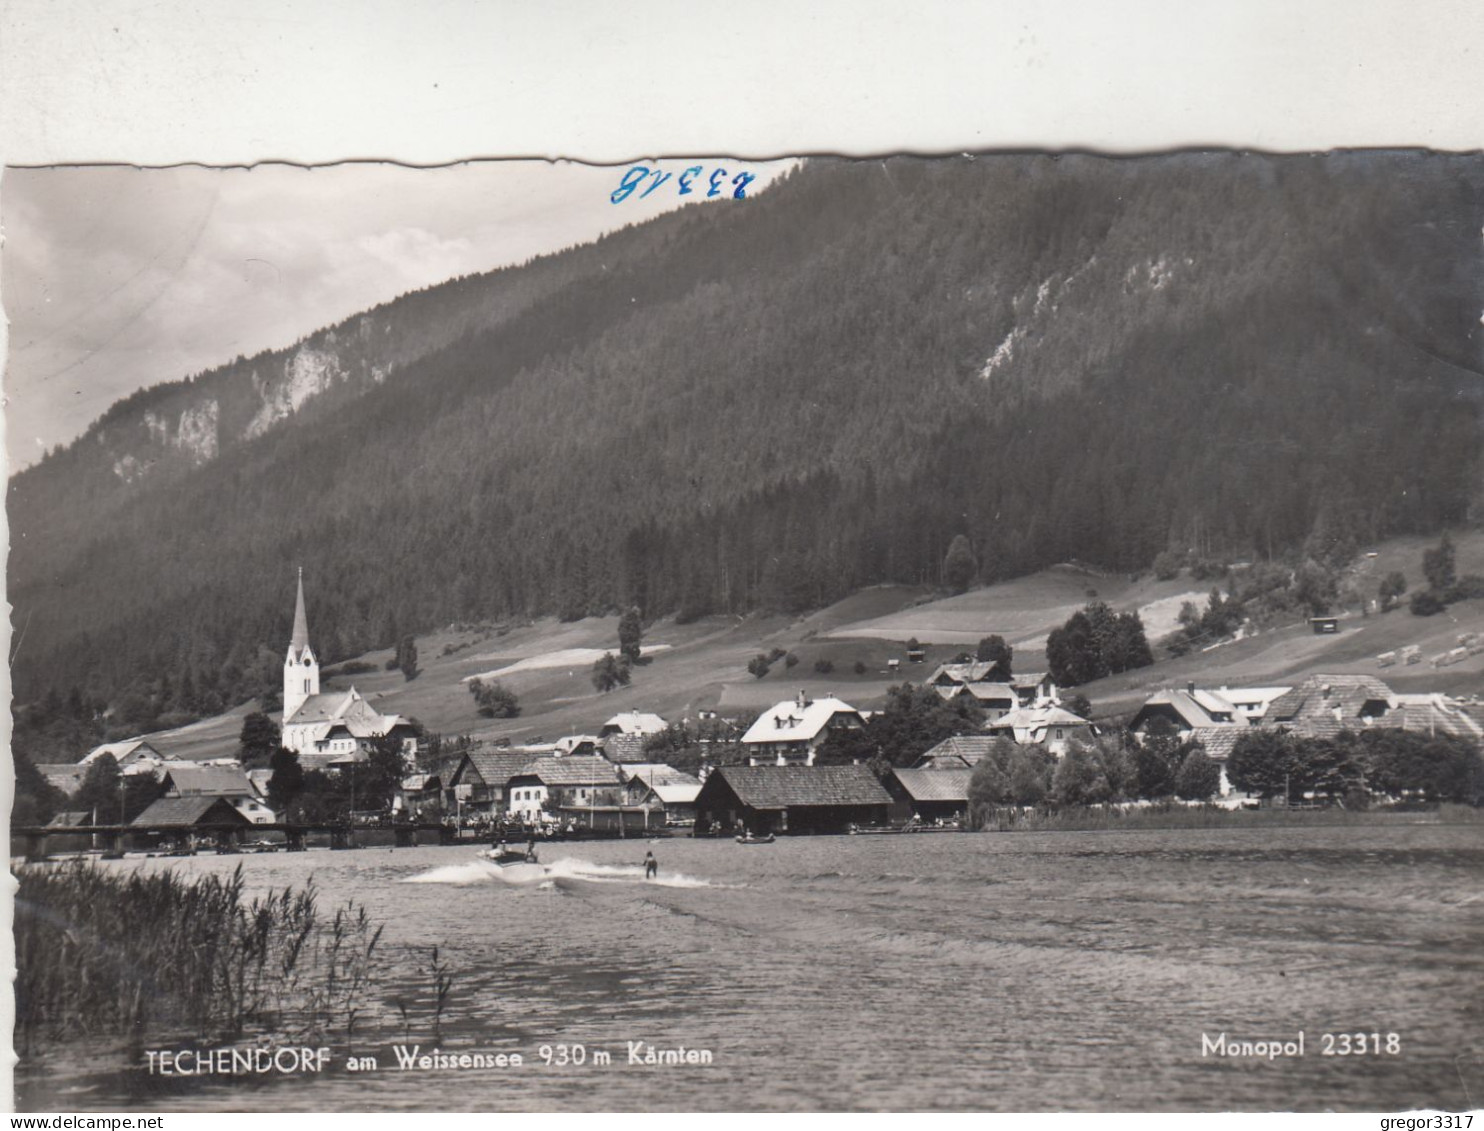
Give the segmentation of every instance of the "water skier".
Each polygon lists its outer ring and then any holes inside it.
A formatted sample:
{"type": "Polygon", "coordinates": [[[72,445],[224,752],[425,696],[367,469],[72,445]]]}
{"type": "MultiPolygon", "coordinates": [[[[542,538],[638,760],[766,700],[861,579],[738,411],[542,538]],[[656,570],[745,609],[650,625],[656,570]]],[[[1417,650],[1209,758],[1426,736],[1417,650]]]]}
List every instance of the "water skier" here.
{"type": "Polygon", "coordinates": [[[648,880],[657,878],[657,872],[658,866],[652,852],[647,851],[644,859],[645,877],[648,880]]]}

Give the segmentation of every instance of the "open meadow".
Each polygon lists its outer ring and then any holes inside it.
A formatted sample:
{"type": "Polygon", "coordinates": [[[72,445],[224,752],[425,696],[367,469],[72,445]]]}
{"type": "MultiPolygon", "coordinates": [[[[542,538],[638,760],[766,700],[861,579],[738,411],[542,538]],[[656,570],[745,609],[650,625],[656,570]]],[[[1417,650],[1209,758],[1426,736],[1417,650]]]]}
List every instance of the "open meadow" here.
{"type": "MultiPolygon", "coordinates": [[[[354,660],[374,670],[328,679],[330,688],[356,687],[381,710],[415,717],[433,732],[532,742],[593,731],[619,711],[648,710],[674,721],[712,710],[734,716],[753,714],[803,688],[816,697],[831,692],[866,710],[878,705],[892,683],[919,679],[991,633],[1003,634],[1015,649],[1016,671],[1043,670],[1045,635],[1090,599],[1105,600],[1118,611],[1139,611],[1151,642],[1172,629],[1182,600],[1202,602],[1211,585],[1183,576],[1167,582],[1104,575],[1065,565],[948,598],[916,586],[871,587],[802,618],[758,614],[744,618],[707,617],[682,625],[667,617],[644,630],[647,663],[635,668],[631,685],[600,695],[589,678],[593,658],[617,647],[617,616],[562,622],[548,618],[522,624],[449,628],[417,638],[420,673],[412,682],[385,668],[391,650],[371,652],[354,660]],[[518,696],[522,710],[515,719],[489,720],[478,716],[466,680],[493,675],[518,696]],[[780,657],[761,680],[747,673],[749,658],[779,650],[798,658],[791,668],[780,657]],[[915,637],[927,653],[920,665],[905,663],[905,642],[915,637]],[[821,660],[833,666],[826,674],[815,669],[821,660]]],[[[1458,602],[1436,617],[1416,617],[1404,606],[1384,615],[1345,612],[1336,635],[1315,635],[1306,624],[1292,624],[1084,685],[1100,719],[1128,714],[1155,690],[1192,681],[1208,686],[1259,686],[1291,683],[1317,671],[1378,674],[1398,691],[1440,691],[1466,695],[1484,689],[1484,654],[1435,670],[1425,659],[1452,647],[1459,633],[1484,631],[1484,599],[1458,602]],[[1417,645],[1425,662],[1381,669],[1377,654],[1417,645]]],[[[225,714],[150,738],[160,748],[187,759],[231,755],[248,705],[225,714]]],[[[1371,590],[1393,568],[1415,577],[1427,539],[1401,539],[1383,544],[1351,568],[1358,588],[1371,590]]],[[[1484,535],[1468,534],[1457,539],[1459,572],[1484,572],[1484,535]]]]}

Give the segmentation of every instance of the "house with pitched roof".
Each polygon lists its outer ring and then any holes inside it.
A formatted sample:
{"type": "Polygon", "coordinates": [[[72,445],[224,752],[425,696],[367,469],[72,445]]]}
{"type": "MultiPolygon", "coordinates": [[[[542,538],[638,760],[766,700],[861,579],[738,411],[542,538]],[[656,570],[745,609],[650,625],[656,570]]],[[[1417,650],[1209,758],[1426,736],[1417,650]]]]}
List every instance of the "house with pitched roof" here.
{"type": "Polygon", "coordinates": [[[669,724],[661,717],[656,714],[636,711],[618,713],[605,722],[600,731],[600,737],[604,738],[616,734],[631,736],[646,737],[665,731],[669,724]]]}
{"type": "Polygon", "coordinates": [[[560,755],[583,754],[596,754],[603,741],[599,736],[591,735],[568,735],[557,739],[553,746],[552,752],[560,755]]]}
{"type": "Polygon", "coordinates": [[[157,764],[166,760],[170,756],[164,755],[142,738],[126,740],[102,744],[93,748],[80,760],[80,764],[85,766],[91,764],[105,755],[111,755],[122,771],[132,766],[141,763],[157,764]]]}
{"type": "Polygon", "coordinates": [[[1091,722],[1053,704],[1047,703],[1036,707],[1021,707],[985,725],[986,732],[992,737],[1008,738],[1021,745],[1041,744],[1060,758],[1074,742],[1090,742],[1096,732],[1091,722]]]}
{"type": "Polygon", "coordinates": [[[830,696],[814,700],[801,690],[795,699],[781,702],[761,714],[740,740],[752,765],[813,765],[816,750],[835,730],[863,728],[865,721],[862,713],[840,699],[830,696]]]}
{"type": "Polygon", "coordinates": [[[214,766],[191,762],[176,762],[166,770],[161,782],[164,796],[254,796],[256,791],[246,773],[239,767],[214,766]]]}
{"type": "Polygon", "coordinates": [[[420,820],[435,819],[441,816],[443,791],[441,775],[434,773],[418,772],[407,776],[400,781],[392,799],[391,812],[420,820]]]}
{"type": "Polygon", "coordinates": [[[853,826],[885,826],[892,799],[870,769],[861,765],[787,765],[721,766],[709,774],[696,800],[697,829],[737,830],[744,827],[751,833],[841,833],[853,826]]]}
{"type": "Polygon", "coordinates": [[[941,770],[957,770],[974,767],[986,754],[998,738],[990,734],[951,736],[927,751],[917,760],[914,768],[941,770]]]}
{"type": "Polygon", "coordinates": [[[352,686],[348,691],[321,692],[319,662],[310,644],[301,568],[299,576],[291,641],[284,661],[281,745],[299,753],[301,765],[308,769],[364,761],[374,742],[389,735],[400,738],[409,757],[416,752],[416,735],[411,725],[397,714],[384,715],[369,704],[352,686]]]}
{"type": "Polygon", "coordinates": [[[928,686],[945,688],[956,688],[968,682],[987,681],[991,672],[997,668],[997,663],[980,661],[956,662],[940,664],[927,679],[928,686]]]}
{"type": "Polygon", "coordinates": [[[638,734],[627,734],[616,732],[604,737],[599,748],[603,757],[614,763],[638,763],[646,761],[648,757],[646,749],[650,736],[638,734]]]}
{"type": "Polygon", "coordinates": [[[1018,673],[1012,676],[1009,682],[1019,698],[1021,706],[1030,707],[1050,704],[1054,705],[1060,702],[1059,689],[1049,673],[1043,672],[1018,673]]]}
{"type": "Polygon", "coordinates": [[[1377,725],[1390,725],[1385,720],[1393,705],[1394,694],[1388,685],[1374,677],[1361,674],[1322,674],[1309,677],[1271,702],[1262,721],[1263,726],[1283,727],[1303,737],[1329,738],[1344,730],[1354,730],[1377,725]]]}
{"type": "Polygon", "coordinates": [[[1409,694],[1398,693],[1394,697],[1392,710],[1386,717],[1384,725],[1395,726],[1407,731],[1428,735],[1445,734],[1471,741],[1478,745],[1484,745],[1484,708],[1477,704],[1465,703],[1443,693],[1429,693],[1409,694]]]}
{"type": "Polygon", "coordinates": [[[544,756],[536,758],[510,777],[507,784],[507,811],[511,816],[531,821],[541,820],[544,814],[556,814],[563,809],[580,809],[599,805],[608,806],[621,805],[623,780],[617,767],[606,759],[592,756],[544,756]]]}
{"type": "Polygon", "coordinates": [[[1220,771],[1220,793],[1224,798],[1233,792],[1226,774],[1226,763],[1237,740],[1252,727],[1262,725],[1274,704],[1293,689],[1281,686],[1203,689],[1190,682],[1185,688],[1162,689],[1149,698],[1130,722],[1129,730],[1142,743],[1159,720],[1168,725],[1182,741],[1199,744],[1209,758],[1216,762],[1220,771]]]}
{"type": "Polygon", "coordinates": [[[171,762],[161,779],[162,797],[167,798],[219,798],[225,801],[250,822],[256,824],[272,824],[277,816],[267,805],[247,774],[239,767],[201,764],[183,761],[171,762]]]}
{"type": "Polygon", "coordinates": [[[693,821],[695,816],[695,801],[703,784],[698,778],[663,763],[629,763],[618,767],[624,786],[624,803],[635,806],[659,804],[669,824],[681,824],[693,821]]]}
{"type": "Polygon", "coordinates": [[[1027,707],[1059,703],[1059,693],[1056,685],[1047,672],[1022,673],[1005,679],[992,678],[998,674],[998,665],[987,660],[940,664],[927,681],[943,698],[950,699],[963,695],[971,698],[994,718],[1018,706],[1027,707]]]}
{"type": "Polygon", "coordinates": [[[1162,689],[1149,698],[1130,722],[1129,729],[1141,737],[1146,734],[1153,720],[1159,718],[1170,724],[1179,735],[1186,736],[1192,732],[1229,726],[1244,727],[1262,724],[1274,703],[1292,690],[1289,686],[1201,689],[1192,683],[1181,689],[1162,689]]]}
{"type": "Polygon", "coordinates": [[[1197,742],[1221,769],[1221,795],[1232,793],[1224,767],[1237,741],[1253,727],[1280,728],[1305,738],[1332,738],[1344,731],[1390,728],[1429,734],[1445,733],[1484,744],[1484,711],[1440,693],[1396,694],[1383,680],[1362,673],[1314,674],[1293,687],[1274,687],[1199,689],[1192,684],[1181,690],[1162,690],[1148,700],[1130,723],[1130,728],[1142,742],[1156,718],[1167,721],[1183,741],[1197,742]]]}
{"type": "Polygon", "coordinates": [[[44,764],[37,764],[36,768],[50,784],[68,796],[74,795],[81,786],[87,767],[81,763],[44,764]]]}
{"type": "Polygon", "coordinates": [[[960,698],[966,698],[985,711],[987,718],[995,719],[1022,705],[1020,695],[1010,683],[982,681],[961,683],[935,683],[930,685],[943,698],[949,701],[960,698]]]}
{"type": "Polygon", "coordinates": [[[481,813],[496,817],[504,816],[510,809],[508,787],[510,779],[531,764],[537,756],[525,750],[470,750],[463,754],[454,770],[445,780],[445,788],[451,802],[450,807],[466,813],[481,813]]]}

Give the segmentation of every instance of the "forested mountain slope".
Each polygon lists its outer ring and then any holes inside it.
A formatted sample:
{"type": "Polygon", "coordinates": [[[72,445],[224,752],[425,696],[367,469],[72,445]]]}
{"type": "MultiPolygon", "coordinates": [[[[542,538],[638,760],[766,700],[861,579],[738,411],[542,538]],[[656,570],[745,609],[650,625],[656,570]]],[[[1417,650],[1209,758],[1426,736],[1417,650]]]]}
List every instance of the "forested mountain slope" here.
{"type": "Polygon", "coordinates": [[[1484,165],[1478,157],[1364,154],[1282,158],[1213,154],[1137,159],[1013,156],[947,161],[812,162],[755,199],[691,207],[567,253],[411,295],[317,335],[302,347],[130,397],[76,444],[15,477],[9,498],[18,698],[80,685],[93,695],[149,694],[161,676],[234,699],[251,690],[263,644],[277,657],[287,637],[294,565],[303,564],[321,656],[345,657],[437,623],[553,611],[569,617],[637,603],[650,615],[818,606],[866,583],[935,581],[951,538],[968,534],[986,581],[1073,557],[1118,570],[1144,567],[1167,544],[1235,554],[1283,555],[1310,538],[1425,533],[1467,521],[1478,499],[1484,165]]]}

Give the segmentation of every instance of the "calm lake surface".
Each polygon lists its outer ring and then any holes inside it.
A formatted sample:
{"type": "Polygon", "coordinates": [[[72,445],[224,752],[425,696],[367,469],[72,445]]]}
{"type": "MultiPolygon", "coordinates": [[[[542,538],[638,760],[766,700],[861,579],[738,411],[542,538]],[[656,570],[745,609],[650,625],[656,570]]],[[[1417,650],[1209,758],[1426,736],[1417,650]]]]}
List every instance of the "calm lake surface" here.
{"type": "MultiPolygon", "coordinates": [[[[354,1038],[332,1034],[333,1066],[320,1076],[164,1081],[118,1050],[69,1046],[17,1068],[19,1110],[611,1110],[615,1109],[1366,1110],[1479,1107],[1484,1090],[1484,828],[1420,825],[1403,827],[785,838],[767,847],[685,839],[543,846],[544,875],[502,876],[463,846],[113,862],[102,867],[227,872],[241,862],[255,891],[316,879],[325,906],[350,897],[384,925],[387,974],[354,1038]],[[521,1052],[525,1067],[398,1071],[393,1044],[456,1052],[521,1052]],[[1273,1061],[1202,1057],[1202,1035],[1292,1039],[1305,1031],[1305,1057],[1273,1061]],[[1321,1056],[1323,1032],[1399,1034],[1398,1055],[1321,1056]],[[626,1041],[712,1050],[710,1066],[629,1066],[626,1041]],[[454,971],[440,1042],[432,1039],[430,948],[454,971]],[[545,1068],[538,1046],[584,1044],[587,1065],[545,1068]],[[647,847],[659,858],[660,883],[645,883],[639,864],[647,847]],[[380,1071],[352,1074],[343,1064],[347,1056],[377,1056],[380,1071]],[[594,1050],[611,1052],[612,1065],[594,1065],[594,1050]]],[[[150,1041],[148,1047],[195,1047],[193,1041],[150,1041]]]]}

